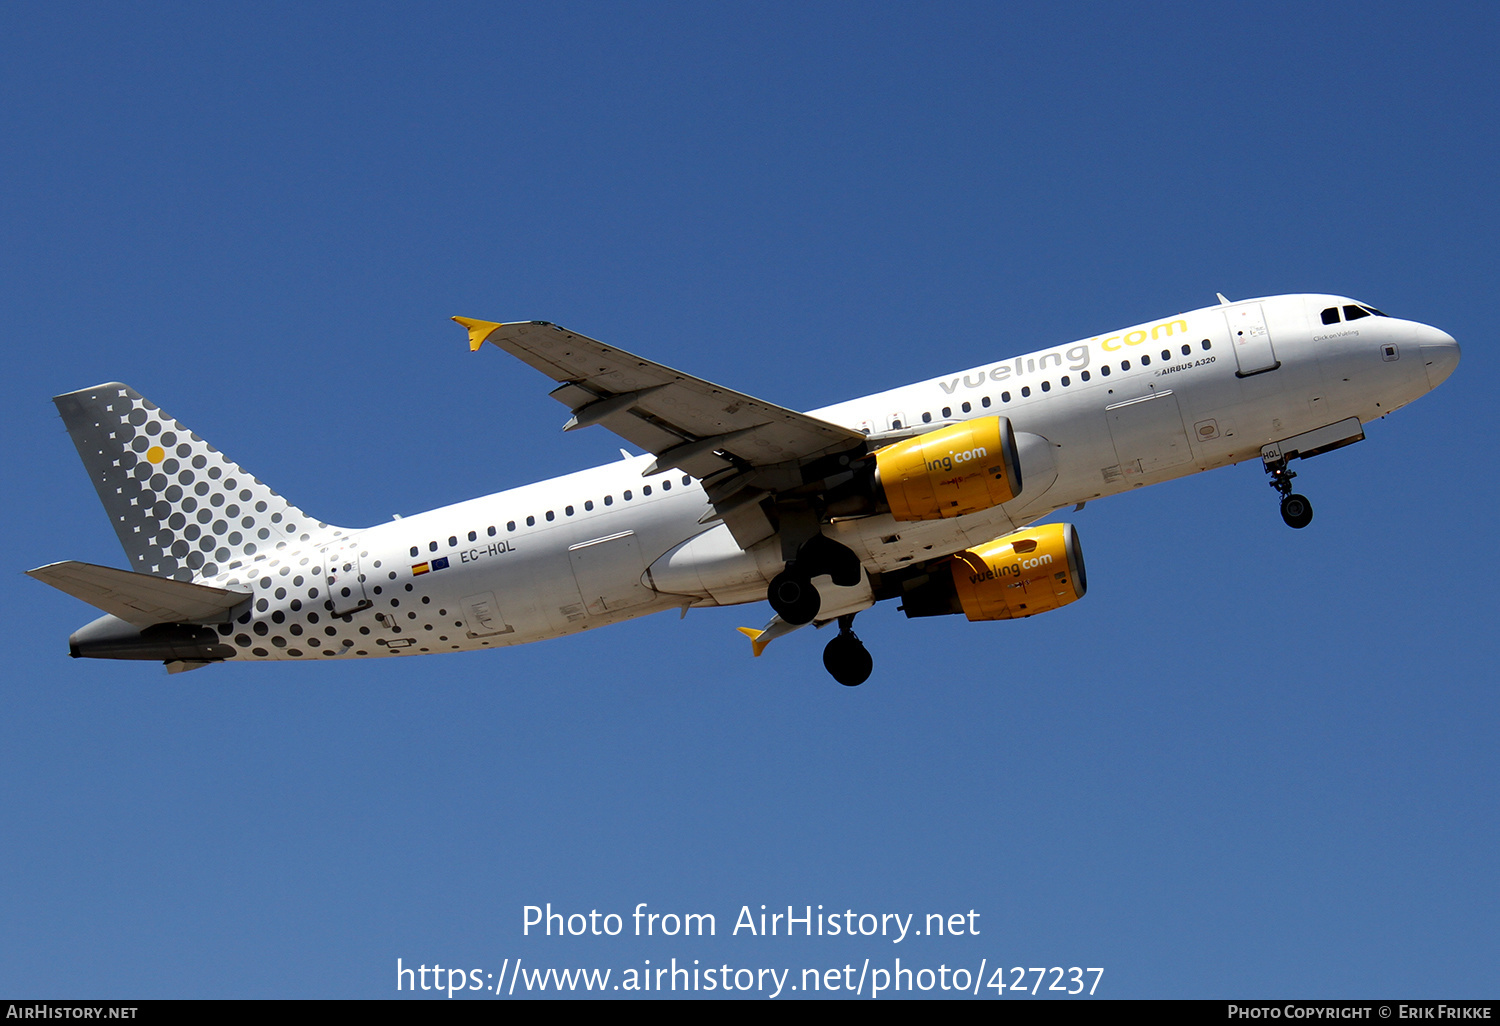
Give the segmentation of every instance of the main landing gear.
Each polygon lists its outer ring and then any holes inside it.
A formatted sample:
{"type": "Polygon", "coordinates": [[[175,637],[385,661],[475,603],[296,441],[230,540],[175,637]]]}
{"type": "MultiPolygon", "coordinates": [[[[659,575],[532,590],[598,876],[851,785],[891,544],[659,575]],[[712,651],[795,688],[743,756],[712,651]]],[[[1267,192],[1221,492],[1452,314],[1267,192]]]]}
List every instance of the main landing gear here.
{"type": "MultiPolygon", "coordinates": [[[[836,587],[850,588],[860,584],[863,572],[859,557],[846,546],[820,533],[814,535],[797,547],[795,556],[769,584],[767,599],[780,620],[791,628],[815,621],[821,608],[821,596],[812,582],[815,577],[828,575],[836,587]]],[[[837,616],[838,634],[824,647],[823,665],[839,684],[851,687],[864,683],[872,672],[873,662],[869,652],[852,630],[853,613],[837,616]]],[[[753,632],[757,642],[762,632],[753,632]]]]}
{"type": "Polygon", "coordinates": [[[1297,476],[1295,472],[1289,470],[1285,458],[1279,458],[1265,463],[1265,470],[1271,476],[1270,486],[1278,491],[1281,495],[1280,509],[1282,518],[1288,526],[1297,529],[1306,528],[1313,518],[1312,506],[1305,496],[1292,492],[1291,480],[1297,476]]]}
{"type": "Polygon", "coordinates": [[[794,559],[769,584],[767,599],[778,616],[788,624],[801,625],[811,622],[820,610],[821,599],[817,590],[812,584],[812,578],[824,574],[830,575],[834,584],[840,587],[851,587],[860,583],[861,566],[858,556],[847,547],[819,533],[800,546],[794,559]]]}
{"type": "Polygon", "coordinates": [[[839,684],[851,687],[861,685],[870,675],[873,668],[873,660],[864,645],[852,631],[853,613],[838,618],[839,633],[825,647],[823,658],[824,666],[839,684]]]}

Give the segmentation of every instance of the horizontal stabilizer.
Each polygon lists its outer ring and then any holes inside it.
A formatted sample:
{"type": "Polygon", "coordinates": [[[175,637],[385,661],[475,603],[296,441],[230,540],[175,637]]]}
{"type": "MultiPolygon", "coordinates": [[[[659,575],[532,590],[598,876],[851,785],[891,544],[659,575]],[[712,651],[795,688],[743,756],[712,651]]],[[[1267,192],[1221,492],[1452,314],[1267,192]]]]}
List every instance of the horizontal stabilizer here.
{"type": "Polygon", "coordinates": [[[27,571],[28,575],[117,617],[138,628],[164,623],[188,623],[223,618],[228,611],[251,597],[250,593],[229,590],[75,561],[63,561],[27,571]]]}

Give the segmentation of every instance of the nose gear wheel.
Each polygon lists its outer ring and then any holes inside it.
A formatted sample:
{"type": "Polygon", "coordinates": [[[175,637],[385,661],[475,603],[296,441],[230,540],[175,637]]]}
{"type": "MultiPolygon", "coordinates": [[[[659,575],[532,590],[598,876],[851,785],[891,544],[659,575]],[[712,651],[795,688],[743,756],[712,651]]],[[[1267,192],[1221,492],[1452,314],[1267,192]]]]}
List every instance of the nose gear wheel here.
{"type": "Polygon", "coordinates": [[[1313,516],[1311,504],[1305,497],[1299,494],[1288,494],[1281,501],[1281,515],[1285,523],[1290,527],[1297,529],[1305,528],[1311,521],[1313,516]]]}

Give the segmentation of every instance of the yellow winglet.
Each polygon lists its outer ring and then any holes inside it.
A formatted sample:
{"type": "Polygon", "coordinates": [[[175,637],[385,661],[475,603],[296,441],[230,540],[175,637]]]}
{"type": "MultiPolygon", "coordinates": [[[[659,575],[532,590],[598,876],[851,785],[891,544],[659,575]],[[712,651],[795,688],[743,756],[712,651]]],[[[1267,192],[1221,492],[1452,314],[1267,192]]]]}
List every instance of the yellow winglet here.
{"type": "Polygon", "coordinates": [[[767,632],[766,631],[745,627],[740,627],[736,629],[749,638],[752,643],[753,657],[759,657],[770,642],[771,638],[763,642],[758,639],[767,632]]]}
{"type": "Polygon", "coordinates": [[[497,322],[491,322],[457,316],[453,316],[452,320],[467,328],[469,335],[469,341],[471,352],[478,351],[491,333],[502,325],[497,322]]]}

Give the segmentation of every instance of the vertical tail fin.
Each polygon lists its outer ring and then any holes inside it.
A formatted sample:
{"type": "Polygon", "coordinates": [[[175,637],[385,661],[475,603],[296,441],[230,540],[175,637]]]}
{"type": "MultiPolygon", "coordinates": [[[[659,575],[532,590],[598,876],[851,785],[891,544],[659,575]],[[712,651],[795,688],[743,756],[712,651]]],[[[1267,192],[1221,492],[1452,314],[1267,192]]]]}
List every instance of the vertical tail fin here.
{"type": "Polygon", "coordinates": [[[206,579],[270,549],[308,541],[334,529],[313,520],[128,386],[114,381],[53,398],[128,557],[131,570],[179,580],[206,579]]]}

